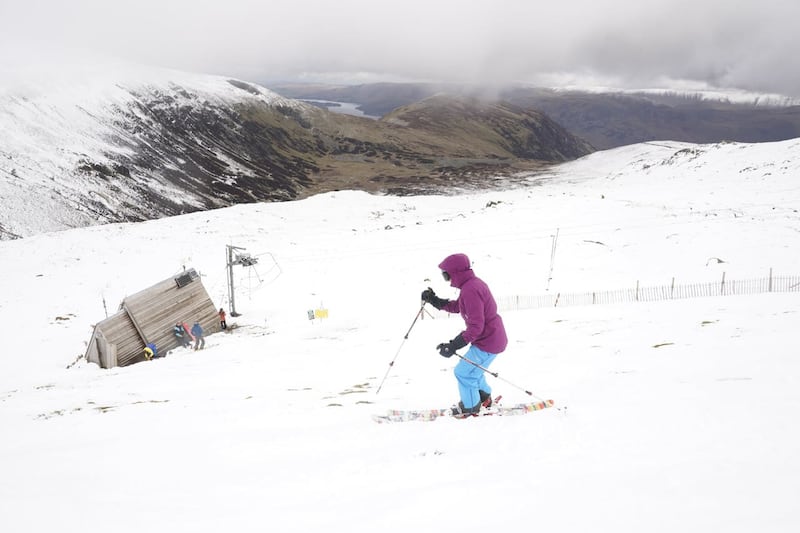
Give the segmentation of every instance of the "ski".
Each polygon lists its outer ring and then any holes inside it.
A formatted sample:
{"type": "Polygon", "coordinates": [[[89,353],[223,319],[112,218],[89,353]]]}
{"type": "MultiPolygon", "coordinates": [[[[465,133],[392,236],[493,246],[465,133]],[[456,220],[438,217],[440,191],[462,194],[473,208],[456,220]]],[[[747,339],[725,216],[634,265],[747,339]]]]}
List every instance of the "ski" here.
{"type": "Polygon", "coordinates": [[[479,413],[462,415],[452,415],[452,408],[409,410],[389,410],[384,414],[372,414],[373,420],[379,423],[386,423],[416,421],[433,421],[439,418],[455,418],[460,419],[487,416],[509,416],[525,414],[555,406],[553,399],[536,402],[528,402],[509,405],[494,405],[487,409],[482,409],[479,413]]]}

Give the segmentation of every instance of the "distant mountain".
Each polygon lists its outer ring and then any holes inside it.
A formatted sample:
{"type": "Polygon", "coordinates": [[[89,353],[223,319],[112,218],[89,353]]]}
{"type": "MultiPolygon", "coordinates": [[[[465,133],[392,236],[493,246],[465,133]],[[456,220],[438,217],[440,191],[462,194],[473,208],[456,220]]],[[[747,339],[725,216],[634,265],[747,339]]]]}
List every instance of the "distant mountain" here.
{"type": "Polygon", "coordinates": [[[647,93],[593,93],[522,89],[513,89],[504,94],[504,98],[523,107],[541,110],[571,132],[585,139],[599,150],[654,140],[669,140],[696,143],[711,143],[729,141],[750,143],[780,141],[800,137],[800,106],[786,106],[764,105],[703,98],[690,95],[647,93]]]}
{"type": "MultiPolygon", "coordinates": [[[[587,141],[598,150],[653,140],[671,140],[696,143],[709,143],[726,141],[755,142],[777,141],[800,137],[800,108],[796,101],[771,97],[727,97],[723,94],[705,95],[698,93],[569,91],[518,87],[491,93],[491,99],[508,102],[519,107],[544,113],[573,134],[587,141]]],[[[453,94],[486,94],[485,90],[454,85],[377,83],[357,86],[289,85],[272,86],[273,90],[285,96],[302,99],[316,99],[356,103],[365,114],[383,116],[396,108],[421,100],[444,90],[453,94]]]]}
{"type": "Polygon", "coordinates": [[[287,200],[336,189],[356,189],[401,194],[419,190],[443,192],[453,187],[482,187],[486,179],[576,158],[593,150],[542,114],[503,104],[487,105],[475,99],[436,97],[395,112],[381,121],[335,114],[237,79],[148,70],[135,75],[80,77],[17,84],[0,88],[0,240],[54,230],[112,222],[137,221],[246,202],[287,200]]]}
{"type": "Polygon", "coordinates": [[[586,142],[569,134],[554,121],[544,114],[504,102],[490,103],[476,98],[458,97],[440,94],[425,99],[416,103],[400,107],[382,117],[382,121],[432,133],[450,146],[453,153],[469,157],[483,154],[483,157],[511,157],[526,160],[551,161],[566,161],[588,153],[593,150],[586,142]]]}

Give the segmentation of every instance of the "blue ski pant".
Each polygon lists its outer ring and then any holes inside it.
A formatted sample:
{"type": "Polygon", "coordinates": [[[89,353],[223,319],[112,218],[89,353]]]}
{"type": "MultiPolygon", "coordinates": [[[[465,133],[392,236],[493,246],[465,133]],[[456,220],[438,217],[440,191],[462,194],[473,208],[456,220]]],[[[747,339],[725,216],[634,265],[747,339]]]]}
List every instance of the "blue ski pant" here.
{"type": "Polygon", "coordinates": [[[484,371],[472,364],[464,360],[466,359],[486,368],[493,362],[497,354],[492,354],[484,351],[472,345],[463,357],[464,359],[460,359],[454,369],[454,373],[457,379],[460,397],[462,404],[467,408],[471,408],[478,404],[480,399],[479,390],[491,394],[491,389],[485,379],[484,371]]]}

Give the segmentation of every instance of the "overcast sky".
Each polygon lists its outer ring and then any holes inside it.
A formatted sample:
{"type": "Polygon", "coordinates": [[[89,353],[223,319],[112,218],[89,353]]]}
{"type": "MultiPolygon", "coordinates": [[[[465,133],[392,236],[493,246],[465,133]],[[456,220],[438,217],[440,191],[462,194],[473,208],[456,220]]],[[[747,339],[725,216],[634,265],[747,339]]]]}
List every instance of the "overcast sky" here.
{"type": "Polygon", "coordinates": [[[687,87],[734,88],[800,97],[800,0],[368,0],[0,0],[0,61],[27,62],[31,55],[55,56],[54,50],[110,55],[142,63],[198,72],[234,76],[257,82],[284,80],[353,82],[418,80],[500,84],[518,82],[540,85],[600,85],[624,88],[687,87]]]}

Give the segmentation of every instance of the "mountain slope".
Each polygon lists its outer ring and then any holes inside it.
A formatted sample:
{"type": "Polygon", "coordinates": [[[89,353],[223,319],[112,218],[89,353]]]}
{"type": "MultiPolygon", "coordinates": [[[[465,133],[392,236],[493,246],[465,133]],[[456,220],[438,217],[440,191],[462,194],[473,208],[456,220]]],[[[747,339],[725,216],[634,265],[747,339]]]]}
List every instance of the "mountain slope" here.
{"type": "Polygon", "coordinates": [[[724,141],[733,141],[749,143],[779,141],[800,137],[800,106],[785,106],[746,104],[676,95],[639,93],[628,94],[618,93],[597,94],[574,91],[560,91],[517,89],[505,93],[504,97],[519,105],[541,110],[572,132],[591,142],[598,150],[653,140],[672,140],[695,143],[710,143],[724,141]]]}
{"type": "Polygon", "coordinates": [[[399,108],[386,115],[383,120],[393,123],[400,123],[438,133],[442,138],[446,138],[454,145],[479,147],[485,157],[513,157],[549,161],[566,161],[585,155],[592,150],[587,143],[569,134],[559,125],[544,114],[505,103],[490,103],[474,98],[437,95],[417,103],[399,108]],[[476,129],[476,123],[482,127],[476,129]]]}
{"type": "Polygon", "coordinates": [[[287,131],[298,127],[294,117],[310,106],[278,96],[268,90],[234,80],[170,73],[161,78],[151,75],[146,81],[102,79],[53,87],[18,88],[0,93],[0,126],[5,133],[0,144],[0,191],[4,199],[14,199],[0,207],[0,222],[8,237],[99,223],[141,220],[257,200],[283,200],[296,196],[314,165],[303,153],[305,147],[300,143],[283,141],[290,136],[273,134],[280,129],[287,131]],[[246,119],[259,112],[259,121],[246,119]]]}
{"type": "Polygon", "coordinates": [[[436,532],[792,533],[800,522],[799,359],[797,355],[798,292],[570,306],[568,295],[625,288],[745,281],[798,273],[797,252],[800,247],[800,140],[756,145],[652,143],[599,152],[533,177],[530,187],[447,197],[393,197],[346,190],[295,201],[244,205],[141,223],[84,228],[0,243],[0,314],[3,318],[3,355],[0,359],[0,515],[4,531],[16,533],[305,532],[387,533],[436,532]],[[234,267],[238,317],[229,317],[229,332],[209,335],[204,351],[174,350],[162,359],[105,371],[81,360],[94,325],[124,297],[193,265],[215,303],[228,308],[224,251],[227,244],[241,245],[261,261],[254,268],[234,267]],[[446,407],[459,400],[453,360],[440,357],[434,347],[459,333],[464,320],[426,306],[418,321],[419,293],[429,285],[444,299],[459,295],[440,277],[436,264],[455,251],[467,254],[498,300],[510,345],[491,365],[487,383],[510,404],[535,396],[555,399],[557,408],[521,416],[378,425],[369,416],[390,409],[446,407]],[[513,304],[542,293],[563,295],[557,306],[518,310],[513,304]],[[481,500],[474,510],[453,504],[465,487],[480,487],[481,500]],[[309,320],[307,311],[325,306],[329,318],[309,320]]]}
{"type": "MultiPolygon", "coordinates": [[[[800,137],[800,107],[795,100],[767,96],[690,93],[683,94],[648,92],[596,92],[519,87],[495,92],[494,97],[523,108],[543,112],[574,135],[585,140],[598,150],[653,140],[672,140],[684,142],[707,143],[726,141],[749,142],[770,142],[800,137]]],[[[353,86],[281,85],[271,87],[280,94],[295,98],[340,101],[358,104],[360,110],[370,115],[382,116],[401,106],[405,106],[431,96],[444,89],[437,84],[401,84],[377,83],[353,86]]],[[[480,87],[451,86],[445,88],[452,94],[478,94],[483,91],[480,87]]]]}
{"type": "Polygon", "coordinates": [[[497,177],[502,176],[500,183],[513,181],[515,173],[577,158],[594,151],[589,144],[575,137],[543,115],[523,110],[507,104],[489,104],[478,99],[447,95],[438,95],[402,108],[378,120],[365,119],[332,113],[318,114],[315,124],[320,141],[326,145],[327,154],[319,160],[319,172],[312,187],[314,193],[343,188],[395,194],[448,193],[456,189],[477,189],[497,186],[497,177]]]}
{"type": "Polygon", "coordinates": [[[160,71],[147,71],[136,77],[109,76],[11,87],[0,91],[0,197],[0,239],[21,237],[47,231],[112,222],[137,221],[255,201],[281,201],[337,189],[355,189],[404,194],[410,191],[446,191],[453,187],[483,187],[487,177],[509,174],[589,154],[591,148],[543,117],[506,107],[436,98],[385,121],[348,117],[280,96],[261,87],[238,80],[160,71]],[[438,119],[431,124],[419,119],[424,113],[438,119]]]}

